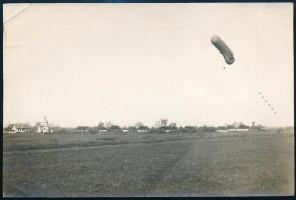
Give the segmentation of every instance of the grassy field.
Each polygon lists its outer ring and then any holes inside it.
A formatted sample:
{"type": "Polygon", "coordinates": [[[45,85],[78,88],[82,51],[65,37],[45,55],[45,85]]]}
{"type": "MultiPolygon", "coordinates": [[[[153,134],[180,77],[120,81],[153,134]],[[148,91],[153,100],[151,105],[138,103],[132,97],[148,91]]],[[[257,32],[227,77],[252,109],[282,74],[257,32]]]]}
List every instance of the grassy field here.
{"type": "Polygon", "coordinates": [[[189,196],[280,195],[292,195],[294,191],[294,134],[270,134],[261,132],[249,134],[244,133],[222,134],[218,133],[196,134],[192,133],[158,134],[107,134],[95,135],[65,134],[4,136],[4,156],[3,183],[5,196],[44,196],[49,197],[74,196],[189,196]]]}

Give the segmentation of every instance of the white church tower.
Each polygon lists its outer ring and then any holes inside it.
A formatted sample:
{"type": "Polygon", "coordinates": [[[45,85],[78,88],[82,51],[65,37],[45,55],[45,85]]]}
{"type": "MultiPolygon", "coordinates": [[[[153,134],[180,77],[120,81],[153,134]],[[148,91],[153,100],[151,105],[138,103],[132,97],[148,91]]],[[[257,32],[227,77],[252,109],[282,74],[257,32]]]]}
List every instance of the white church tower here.
{"type": "Polygon", "coordinates": [[[50,124],[46,118],[45,116],[43,122],[39,123],[39,124],[37,128],[37,132],[40,133],[52,133],[53,131],[53,124],[50,124]]]}

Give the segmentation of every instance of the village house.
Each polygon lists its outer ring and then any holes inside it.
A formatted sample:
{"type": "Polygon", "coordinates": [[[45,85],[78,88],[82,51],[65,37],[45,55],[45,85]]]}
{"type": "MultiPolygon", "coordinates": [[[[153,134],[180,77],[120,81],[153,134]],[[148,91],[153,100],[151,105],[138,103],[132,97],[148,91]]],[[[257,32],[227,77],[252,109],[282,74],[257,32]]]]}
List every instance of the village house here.
{"type": "Polygon", "coordinates": [[[37,123],[37,133],[53,133],[53,124],[50,124],[46,118],[47,117],[44,117],[44,121],[43,122],[37,123]]]}
{"type": "Polygon", "coordinates": [[[121,131],[121,130],[120,126],[116,125],[112,125],[111,128],[110,126],[108,130],[112,133],[120,133],[121,131]]]}
{"type": "Polygon", "coordinates": [[[224,133],[229,132],[227,128],[224,126],[218,126],[216,130],[218,132],[224,133]]]}
{"type": "Polygon", "coordinates": [[[193,133],[197,131],[197,127],[193,126],[185,126],[183,129],[184,132],[189,133],[193,133]]]}
{"type": "Polygon", "coordinates": [[[175,126],[163,126],[159,128],[158,127],[158,131],[162,133],[166,133],[177,132],[178,128],[175,126]]]}
{"type": "Polygon", "coordinates": [[[146,126],[140,126],[137,131],[139,133],[147,133],[149,130],[150,129],[146,126]]]}
{"type": "Polygon", "coordinates": [[[14,124],[9,127],[8,128],[8,133],[13,133],[11,134],[18,133],[25,133],[29,132],[30,128],[31,127],[27,124],[19,123],[15,124],[14,124]]]}
{"type": "Polygon", "coordinates": [[[159,119],[161,120],[157,121],[155,127],[158,128],[162,127],[167,126],[168,122],[168,120],[166,119],[159,119]]]}
{"type": "Polygon", "coordinates": [[[127,128],[126,130],[129,130],[125,132],[130,133],[134,132],[132,133],[137,132],[137,128],[133,126],[131,126],[127,128]]]}
{"type": "Polygon", "coordinates": [[[250,127],[246,125],[242,124],[241,124],[237,127],[237,131],[245,132],[249,131],[250,127]]]}
{"type": "Polygon", "coordinates": [[[250,130],[247,128],[237,128],[236,131],[242,132],[246,132],[250,130]]]}
{"type": "Polygon", "coordinates": [[[85,126],[78,126],[75,131],[81,133],[81,134],[86,133],[89,131],[89,127],[85,126]]]}
{"type": "Polygon", "coordinates": [[[129,128],[125,127],[123,129],[122,127],[122,132],[125,133],[131,132],[131,130],[129,128]]]}
{"type": "Polygon", "coordinates": [[[102,126],[98,127],[96,127],[95,130],[100,133],[104,133],[108,131],[107,128],[106,128],[102,126]]]}
{"type": "Polygon", "coordinates": [[[228,131],[231,132],[248,132],[250,128],[250,127],[246,125],[240,124],[240,125],[236,127],[232,125],[227,126],[228,131]]]}
{"type": "Polygon", "coordinates": [[[164,133],[168,133],[172,132],[172,129],[169,128],[164,130],[166,132],[164,133]]]}
{"type": "Polygon", "coordinates": [[[259,124],[259,125],[252,127],[252,129],[263,131],[266,131],[268,129],[262,125],[259,124]]]}
{"type": "Polygon", "coordinates": [[[229,132],[233,132],[237,130],[236,129],[233,125],[228,125],[227,128],[229,132]]]}

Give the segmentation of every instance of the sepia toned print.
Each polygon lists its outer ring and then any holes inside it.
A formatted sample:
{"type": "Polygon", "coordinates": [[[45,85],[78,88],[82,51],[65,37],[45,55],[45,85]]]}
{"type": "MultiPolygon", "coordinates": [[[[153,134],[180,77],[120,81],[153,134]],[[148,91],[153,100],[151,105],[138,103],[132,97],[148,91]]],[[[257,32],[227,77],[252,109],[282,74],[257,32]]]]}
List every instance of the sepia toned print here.
{"type": "Polygon", "coordinates": [[[44,197],[165,196],[286,196],[294,194],[294,129],[293,58],[293,3],[242,3],[130,4],[82,4],[5,4],[3,10],[3,77],[4,81],[3,150],[3,195],[10,197],[44,197]]]}

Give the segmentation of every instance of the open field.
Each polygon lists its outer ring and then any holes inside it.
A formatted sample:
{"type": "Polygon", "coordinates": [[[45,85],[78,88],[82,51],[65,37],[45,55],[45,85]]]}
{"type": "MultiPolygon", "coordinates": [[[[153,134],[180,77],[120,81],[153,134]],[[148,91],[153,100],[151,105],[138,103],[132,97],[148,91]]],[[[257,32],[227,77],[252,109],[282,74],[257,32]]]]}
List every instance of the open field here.
{"type": "Polygon", "coordinates": [[[218,133],[196,134],[192,133],[158,134],[117,134],[85,135],[76,134],[34,135],[4,136],[4,161],[3,182],[5,196],[48,196],[52,197],[65,196],[212,196],[255,195],[292,195],[294,191],[294,134],[270,134],[261,132],[250,134],[224,134],[218,133]]]}

